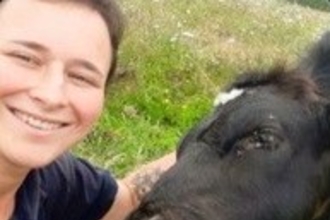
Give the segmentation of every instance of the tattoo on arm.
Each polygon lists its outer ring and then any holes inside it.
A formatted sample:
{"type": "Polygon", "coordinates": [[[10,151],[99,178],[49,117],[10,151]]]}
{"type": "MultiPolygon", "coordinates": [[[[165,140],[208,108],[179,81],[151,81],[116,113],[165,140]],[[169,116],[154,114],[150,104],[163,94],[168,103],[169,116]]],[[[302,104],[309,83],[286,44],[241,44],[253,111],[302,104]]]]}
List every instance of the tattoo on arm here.
{"type": "Polygon", "coordinates": [[[175,163],[176,159],[176,152],[171,153],[166,155],[158,159],[139,168],[134,172],[128,175],[123,179],[123,183],[127,186],[127,188],[130,192],[131,200],[134,206],[138,206],[141,201],[146,194],[151,190],[154,185],[158,180],[162,174],[166,171],[175,163]]]}
{"type": "Polygon", "coordinates": [[[131,184],[134,192],[138,201],[141,201],[143,197],[147,194],[158,180],[164,171],[164,170],[163,170],[159,168],[151,170],[150,170],[146,172],[136,174],[132,179],[131,184]]]}

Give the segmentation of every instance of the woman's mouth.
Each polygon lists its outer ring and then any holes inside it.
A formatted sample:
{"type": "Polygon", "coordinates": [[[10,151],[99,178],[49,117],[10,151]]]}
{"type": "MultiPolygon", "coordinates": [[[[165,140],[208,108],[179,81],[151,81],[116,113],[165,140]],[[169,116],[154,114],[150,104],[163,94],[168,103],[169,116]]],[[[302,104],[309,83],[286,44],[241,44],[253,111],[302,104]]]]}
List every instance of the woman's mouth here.
{"type": "Polygon", "coordinates": [[[13,114],[21,121],[28,125],[29,126],[39,130],[46,131],[50,131],[58,129],[63,127],[67,125],[67,124],[61,122],[57,122],[52,120],[50,120],[36,116],[37,115],[32,115],[28,113],[15,109],[10,109],[13,114]]]}

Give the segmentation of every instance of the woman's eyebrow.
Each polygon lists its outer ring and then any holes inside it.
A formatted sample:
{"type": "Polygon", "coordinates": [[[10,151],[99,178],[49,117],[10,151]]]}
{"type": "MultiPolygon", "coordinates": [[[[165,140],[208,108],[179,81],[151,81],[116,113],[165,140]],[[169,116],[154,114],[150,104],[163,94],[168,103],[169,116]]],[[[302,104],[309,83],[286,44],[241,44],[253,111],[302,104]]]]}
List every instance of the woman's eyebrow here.
{"type": "Polygon", "coordinates": [[[31,41],[15,40],[11,41],[10,42],[24,46],[31,49],[39,51],[45,53],[49,52],[49,49],[46,47],[38,43],[31,41]]]}
{"type": "MultiPolygon", "coordinates": [[[[21,45],[33,50],[39,51],[43,53],[49,53],[49,49],[46,47],[38,43],[31,41],[18,40],[14,40],[10,42],[21,45]]],[[[104,75],[100,69],[98,68],[92,63],[86,60],[82,59],[73,59],[72,63],[78,64],[82,67],[87,69],[88,70],[96,73],[101,76],[105,76],[104,75]]]]}

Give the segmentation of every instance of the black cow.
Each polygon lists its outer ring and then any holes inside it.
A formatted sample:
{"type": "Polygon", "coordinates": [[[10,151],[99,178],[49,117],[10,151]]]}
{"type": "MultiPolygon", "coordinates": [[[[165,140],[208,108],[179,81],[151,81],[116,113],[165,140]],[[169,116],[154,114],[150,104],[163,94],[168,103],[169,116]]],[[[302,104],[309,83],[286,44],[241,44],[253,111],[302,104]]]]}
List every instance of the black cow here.
{"type": "Polygon", "coordinates": [[[330,33],[326,33],[314,46],[298,67],[291,70],[279,67],[266,72],[251,72],[243,75],[229,89],[227,95],[220,96],[220,103],[211,114],[184,137],[178,149],[178,161],[157,183],[151,192],[147,195],[138,209],[127,219],[132,220],[322,220],[330,220],[330,33]]]}

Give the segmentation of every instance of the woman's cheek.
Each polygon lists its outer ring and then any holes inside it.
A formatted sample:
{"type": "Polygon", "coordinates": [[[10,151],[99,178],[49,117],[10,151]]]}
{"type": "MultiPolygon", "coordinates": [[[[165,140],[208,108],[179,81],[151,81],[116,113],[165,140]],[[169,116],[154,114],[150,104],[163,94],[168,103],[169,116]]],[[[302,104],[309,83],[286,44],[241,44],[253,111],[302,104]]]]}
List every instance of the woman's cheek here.
{"type": "Polygon", "coordinates": [[[76,116],[80,122],[83,129],[89,129],[98,119],[102,112],[104,100],[104,94],[103,90],[99,89],[92,89],[96,91],[91,91],[79,93],[75,93],[76,95],[71,96],[71,103],[74,109],[75,114],[77,114],[76,116]]]}

